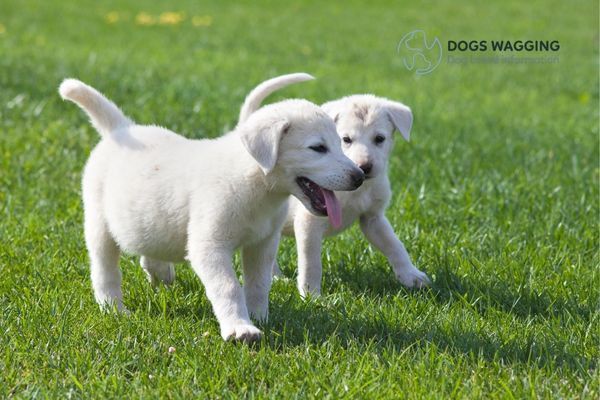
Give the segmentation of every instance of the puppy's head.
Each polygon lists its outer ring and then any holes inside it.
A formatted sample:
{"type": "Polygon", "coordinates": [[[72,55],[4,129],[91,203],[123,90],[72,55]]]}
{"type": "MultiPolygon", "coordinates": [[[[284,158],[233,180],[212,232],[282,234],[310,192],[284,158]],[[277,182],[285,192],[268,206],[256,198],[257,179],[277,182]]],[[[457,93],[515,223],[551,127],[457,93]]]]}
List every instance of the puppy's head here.
{"type": "Polygon", "coordinates": [[[342,150],[364,172],[367,179],[375,177],[386,172],[387,162],[393,145],[394,131],[399,130],[405,140],[409,140],[413,117],[410,108],[401,103],[370,95],[354,95],[323,104],[322,107],[329,116],[336,122],[337,130],[342,140],[342,150]]]}
{"type": "Polygon", "coordinates": [[[264,173],[270,185],[294,196],[300,200],[309,211],[316,215],[328,215],[331,223],[336,227],[341,224],[341,209],[333,191],[345,191],[358,189],[364,179],[364,174],[353,162],[344,155],[334,121],[319,107],[305,100],[287,100],[263,107],[254,113],[238,128],[242,142],[247,150],[255,159],[264,173]]]}

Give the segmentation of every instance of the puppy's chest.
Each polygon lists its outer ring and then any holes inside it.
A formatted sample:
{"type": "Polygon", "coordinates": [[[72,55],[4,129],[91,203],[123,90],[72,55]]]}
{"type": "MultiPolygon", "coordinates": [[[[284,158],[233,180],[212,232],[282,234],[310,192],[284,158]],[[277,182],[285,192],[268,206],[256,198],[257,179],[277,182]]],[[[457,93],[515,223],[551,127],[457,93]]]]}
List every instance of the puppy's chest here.
{"type": "Polygon", "coordinates": [[[242,221],[237,221],[239,228],[240,245],[246,245],[259,242],[270,236],[274,233],[280,231],[286,215],[287,209],[281,206],[274,208],[278,211],[273,212],[273,205],[265,204],[265,207],[253,210],[247,217],[247,221],[244,223],[239,223],[242,221]]]}
{"type": "Polygon", "coordinates": [[[372,190],[366,190],[362,191],[358,190],[354,192],[344,192],[340,193],[340,199],[342,207],[344,223],[347,221],[351,223],[362,215],[383,206],[386,200],[378,197],[372,190]]]}
{"type": "Polygon", "coordinates": [[[385,206],[385,200],[371,190],[358,190],[354,192],[336,192],[342,207],[342,225],[339,229],[335,230],[328,224],[326,235],[327,236],[333,235],[343,231],[353,225],[355,221],[365,214],[369,214],[385,206]]]}

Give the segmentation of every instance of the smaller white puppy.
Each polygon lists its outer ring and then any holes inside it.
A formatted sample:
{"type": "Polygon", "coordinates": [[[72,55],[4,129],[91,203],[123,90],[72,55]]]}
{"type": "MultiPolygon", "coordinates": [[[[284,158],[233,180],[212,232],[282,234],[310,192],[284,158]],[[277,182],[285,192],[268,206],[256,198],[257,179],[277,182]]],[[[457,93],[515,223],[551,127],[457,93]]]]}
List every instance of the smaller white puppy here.
{"type": "MultiPolygon", "coordinates": [[[[332,219],[328,220],[310,214],[294,198],[290,199],[290,206],[283,233],[288,236],[295,235],[298,255],[298,288],[302,296],[320,294],[322,274],[321,248],[324,237],[335,235],[343,231],[359,220],[361,229],[369,241],[387,257],[398,280],[405,286],[411,288],[421,288],[429,285],[430,281],[426,274],[414,266],[403,244],[397,237],[385,214],[391,195],[390,183],[387,174],[388,161],[394,142],[394,133],[397,129],[408,142],[413,119],[411,109],[401,103],[370,95],[353,95],[323,104],[322,108],[335,120],[338,133],[342,139],[343,153],[364,171],[366,180],[357,191],[337,194],[342,210],[340,220],[332,219]]],[[[240,119],[260,105],[260,99],[249,98],[240,119]]],[[[274,269],[275,274],[280,274],[276,263],[274,269]]]]}
{"type": "Polygon", "coordinates": [[[323,104],[322,108],[333,118],[342,141],[343,152],[365,173],[365,183],[357,190],[351,193],[338,193],[344,219],[339,224],[330,224],[325,220],[310,214],[292,199],[284,229],[284,235],[295,235],[298,255],[298,287],[302,296],[308,294],[319,295],[321,290],[322,267],[321,258],[321,243],[324,237],[338,234],[359,220],[361,229],[368,240],[388,258],[396,278],[405,286],[411,288],[421,288],[429,285],[430,281],[426,274],[414,266],[403,244],[397,237],[385,213],[391,197],[390,183],[387,174],[388,161],[394,142],[394,131],[398,130],[408,142],[413,119],[411,110],[404,104],[371,95],[354,95],[323,104]]]}
{"type": "MultiPolygon", "coordinates": [[[[121,286],[121,274],[118,264],[121,251],[141,255],[141,264],[152,280],[161,280],[169,285],[175,277],[172,262],[188,260],[203,284],[221,328],[222,338],[250,341],[260,338],[261,333],[250,320],[251,316],[259,320],[266,320],[273,265],[290,194],[296,197],[312,212],[323,216],[339,209],[333,190],[354,190],[363,182],[364,174],[343,153],[333,120],[318,106],[303,100],[288,100],[266,106],[257,111],[230,133],[217,139],[190,140],[164,128],[137,125],[124,115],[119,108],[94,89],[77,80],[69,79],[62,83],[59,90],[62,97],[76,103],[86,112],[102,137],[86,164],[83,180],[83,196],[85,216],[85,237],[91,263],[91,277],[97,303],[115,305],[120,310],[125,310],[121,286]],[[232,266],[234,250],[242,249],[244,289],[240,285],[232,266]]],[[[277,78],[269,87],[271,91],[292,83],[314,79],[308,74],[294,74],[277,78]]]]}

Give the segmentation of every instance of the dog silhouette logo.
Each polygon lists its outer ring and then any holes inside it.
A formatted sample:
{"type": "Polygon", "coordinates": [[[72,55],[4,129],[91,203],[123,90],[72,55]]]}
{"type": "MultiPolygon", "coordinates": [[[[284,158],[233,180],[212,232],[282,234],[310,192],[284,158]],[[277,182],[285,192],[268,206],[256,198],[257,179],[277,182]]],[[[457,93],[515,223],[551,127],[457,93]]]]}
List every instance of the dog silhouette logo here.
{"type": "Polygon", "coordinates": [[[436,36],[430,44],[427,40],[426,33],[422,30],[414,30],[404,35],[400,41],[397,48],[397,52],[401,56],[404,67],[410,71],[414,71],[416,75],[423,75],[431,73],[441,63],[442,55],[442,45],[436,36]]]}

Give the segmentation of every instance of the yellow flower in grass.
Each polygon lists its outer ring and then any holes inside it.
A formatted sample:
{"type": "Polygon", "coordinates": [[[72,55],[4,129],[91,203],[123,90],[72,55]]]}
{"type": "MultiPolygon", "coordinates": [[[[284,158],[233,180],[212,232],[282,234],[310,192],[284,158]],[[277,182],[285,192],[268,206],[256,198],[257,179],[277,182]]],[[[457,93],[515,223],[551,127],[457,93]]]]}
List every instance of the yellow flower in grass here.
{"type": "Polygon", "coordinates": [[[119,13],[115,11],[112,11],[105,15],[105,20],[108,24],[112,24],[116,23],[119,19],[119,13]]]}
{"type": "Polygon", "coordinates": [[[208,27],[212,25],[213,20],[212,16],[204,15],[206,16],[193,16],[192,19],[192,24],[197,27],[208,27]]]}
{"type": "Polygon", "coordinates": [[[162,25],[176,25],[183,21],[185,17],[183,13],[179,12],[165,12],[159,15],[159,23],[162,25]]]}
{"type": "Polygon", "coordinates": [[[143,26],[153,25],[157,22],[156,21],[155,17],[144,12],[141,12],[136,15],[135,19],[135,23],[139,25],[145,25],[143,26]]]}
{"type": "Polygon", "coordinates": [[[306,45],[305,45],[300,48],[302,54],[308,56],[312,54],[312,50],[310,46],[306,45]]]}
{"type": "Polygon", "coordinates": [[[0,35],[4,34],[6,31],[6,27],[2,24],[0,22],[0,35]]]}

